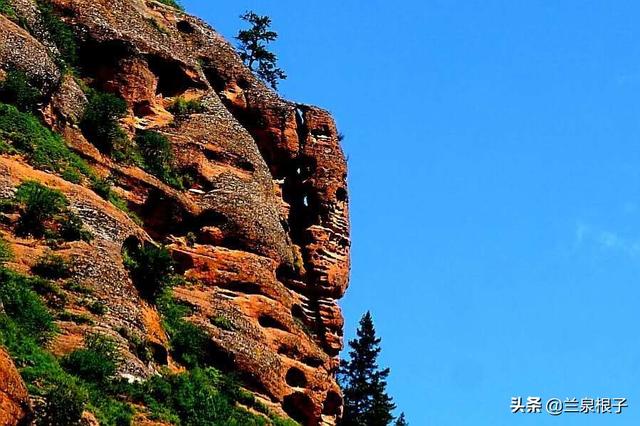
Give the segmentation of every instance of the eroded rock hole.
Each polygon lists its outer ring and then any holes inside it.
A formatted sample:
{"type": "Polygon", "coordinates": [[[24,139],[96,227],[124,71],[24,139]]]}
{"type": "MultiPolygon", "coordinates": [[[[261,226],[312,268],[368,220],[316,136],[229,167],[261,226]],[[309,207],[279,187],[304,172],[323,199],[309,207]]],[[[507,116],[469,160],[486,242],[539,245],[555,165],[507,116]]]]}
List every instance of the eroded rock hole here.
{"type": "Polygon", "coordinates": [[[290,331],[283,323],[271,316],[266,314],[259,315],[258,321],[261,326],[265,328],[272,328],[281,330],[286,331],[290,331]]]}
{"type": "Polygon", "coordinates": [[[300,305],[294,304],[291,309],[292,316],[295,318],[300,319],[304,319],[305,317],[305,315],[303,309],[300,305]]]}
{"type": "Polygon", "coordinates": [[[168,365],[168,353],[165,347],[159,344],[154,342],[150,342],[149,347],[152,357],[155,363],[161,365],[168,365]]]}
{"type": "Polygon", "coordinates": [[[245,78],[244,77],[240,77],[237,81],[237,84],[241,89],[245,90],[250,88],[251,87],[251,83],[245,78]]]}
{"type": "Polygon", "coordinates": [[[190,77],[179,62],[156,55],[150,55],[147,61],[150,69],[158,78],[157,88],[156,92],[166,97],[174,97],[182,94],[189,89],[206,89],[206,85],[190,77]]]}
{"type": "Polygon", "coordinates": [[[314,405],[310,397],[303,393],[298,392],[285,396],[283,403],[283,410],[293,419],[303,425],[307,425],[313,419],[314,409],[314,405]]]}
{"type": "Polygon", "coordinates": [[[307,356],[302,358],[301,362],[313,368],[317,368],[323,365],[325,365],[324,364],[323,360],[317,357],[309,356],[307,356]]]}
{"type": "Polygon", "coordinates": [[[336,192],[336,197],[338,201],[342,202],[346,202],[348,198],[347,192],[345,188],[341,187],[342,188],[338,188],[336,192]]]}
{"type": "Polygon", "coordinates": [[[323,408],[322,413],[326,415],[335,416],[340,414],[342,405],[343,405],[343,401],[341,397],[337,392],[333,391],[329,391],[323,404],[323,408]]]}
{"type": "Polygon", "coordinates": [[[182,20],[177,23],[176,26],[179,31],[186,34],[191,34],[195,32],[195,29],[193,25],[187,21],[182,20]]]}
{"type": "Polygon", "coordinates": [[[224,287],[230,290],[240,293],[252,295],[262,295],[264,294],[260,285],[254,283],[241,281],[232,281],[222,287],[224,287]]]}
{"type": "Polygon", "coordinates": [[[213,89],[217,92],[219,92],[225,89],[227,81],[227,78],[223,77],[218,71],[211,63],[209,59],[201,58],[200,62],[203,64],[203,70],[206,78],[213,89]]]}
{"type": "Polygon", "coordinates": [[[292,387],[298,387],[303,388],[307,386],[307,380],[305,375],[303,371],[295,367],[291,367],[286,373],[285,380],[288,385],[292,387]]]}
{"type": "Polygon", "coordinates": [[[331,137],[331,131],[328,125],[323,125],[319,128],[313,129],[311,130],[311,134],[315,137],[323,138],[327,138],[331,137]]]}
{"type": "MultiPolygon", "coordinates": [[[[133,53],[129,45],[125,42],[113,40],[113,41],[100,42],[90,39],[80,45],[78,52],[78,64],[83,74],[92,77],[97,81],[105,82],[111,81],[118,71],[120,60],[127,57],[131,57],[133,53]]],[[[97,87],[102,90],[113,91],[114,88],[104,87],[97,87]]]]}
{"type": "Polygon", "coordinates": [[[180,234],[185,223],[189,223],[194,219],[181,203],[179,199],[170,196],[159,190],[152,189],[149,194],[144,204],[137,213],[140,215],[144,222],[146,231],[156,240],[161,240],[168,234],[180,234]]]}

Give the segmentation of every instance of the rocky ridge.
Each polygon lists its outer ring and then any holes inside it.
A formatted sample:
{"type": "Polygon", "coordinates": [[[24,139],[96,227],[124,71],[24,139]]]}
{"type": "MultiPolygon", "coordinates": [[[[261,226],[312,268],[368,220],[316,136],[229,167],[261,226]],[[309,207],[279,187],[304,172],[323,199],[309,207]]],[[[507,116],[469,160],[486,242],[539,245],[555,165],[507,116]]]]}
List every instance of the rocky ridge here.
{"type": "MultiPolygon", "coordinates": [[[[78,45],[76,74],[64,70],[56,59],[57,48],[44,26],[36,3],[31,0],[10,0],[18,19],[0,15],[0,77],[11,70],[20,70],[39,85],[45,95],[38,114],[101,177],[112,180],[113,190],[141,220],[134,220],[96,193],[86,182],[73,183],[50,170],[40,170],[21,155],[0,155],[0,194],[11,195],[20,183],[31,179],[61,191],[94,238],[61,244],[54,251],[72,260],[73,279],[92,290],[93,297],[105,305],[105,315],[88,313],[73,290],[66,289],[71,311],[92,317],[91,324],[58,319],[59,332],[51,344],[51,351],[61,356],[82,345],[85,335],[97,331],[110,335],[120,346],[124,361],[118,373],[142,381],[166,367],[179,372],[183,367],[173,359],[167,334],[154,303],[143,296],[145,289],[131,280],[123,261],[123,249],[134,244],[155,243],[167,246],[184,281],[172,290],[177,300],[191,308],[190,322],[199,326],[209,336],[211,365],[237,373],[243,385],[270,408],[305,425],[332,425],[341,414],[342,396],[335,379],[342,342],[342,316],[337,301],[347,289],[349,270],[349,224],[346,164],[335,123],[329,113],[319,108],[283,100],[247,70],[231,45],[203,21],[159,2],[139,0],[49,0],[55,11],[74,32],[78,45]],[[78,126],[87,102],[86,87],[115,94],[126,102],[128,112],[119,123],[132,141],[139,132],[152,129],[170,140],[175,168],[188,175],[188,184],[180,188],[172,187],[136,165],[119,162],[97,149],[78,126]],[[128,345],[122,330],[148,340],[154,356],[144,361],[128,345]],[[176,99],[195,100],[201,107],[198,111],[179,115],[168,108],[176,99]]],[[[12,377],[0,385],[0,406],[7,415],[0,416],[0,424],[18,424],[29,411],[24,387],[5,353],[0,351],[0,376],[12,377]]],[[[0,231],[16,255],[10,267],[27,273],[47,247],[46,241],[15,235],[3,224],[0,231]]]]}

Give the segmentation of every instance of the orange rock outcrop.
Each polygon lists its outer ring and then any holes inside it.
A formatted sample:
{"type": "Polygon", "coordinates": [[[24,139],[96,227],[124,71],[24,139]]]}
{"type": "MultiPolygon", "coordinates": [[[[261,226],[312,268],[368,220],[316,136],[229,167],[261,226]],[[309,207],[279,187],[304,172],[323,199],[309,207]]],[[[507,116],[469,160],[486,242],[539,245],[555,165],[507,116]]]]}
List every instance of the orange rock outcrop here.
{"type": "MultiPolygon", "coordinates": [[[[153,0],[49,0],[79,38],[79,64],[84,82],[99,90],[115,93],[126,101],[130,112],[122,124],[129,135],[140,129],[154,129],[170,139],[176,167],[189,175],[189,185],[178,191],[137,167],[120,164],[105,156],[86,140],[77,126],[87,100],[77,80],[60,72],[51,58],[51,46],[45,34],[32,34],[0,15],[0,69],[20,69],[42,82],[48,98],[41,110],[43,119],[103,176],[109,176],[118,192],[143,222],[138,224],[88,188],[35,168],[17,156],[0,155],[0,193],[10,194],[21,181],[34,179],[61,190],[70,201],[70,206],[96,238],[91,243],[69,242],[60,250],[73,260],[74,278],[94,291],[92,296],[106,304],[106,314],[85,325],[62,322],[52,350],[61,355],[82,344],[82,337],[90,328],[106,332],[121,344],[125,360],[121,373],[144,379],[164,366],[173,367],[166,335],[154,306],[143,298],[123,267],[122,248],[133,241],[154,241],[169,246],[178,270],[190,283],[174,288],[176,298],[194,308],[188,320],[202,327],[210,338],[211,361],[219,368],[237,372],[244,386],[271,408],[308,426],[335,424],[342,410],[341,394],[335,378],[342,341],[343,318],[337,302],[348,288],[350,240],[346,164],[335,123],[328,111],[284,100],[260,81],[243,64],[231,45],[203,21],[153,0]],[[124,338],[134,333],[152,343],[153,361],[141,361],[124,338]],[[181,116],[171,114],[169,105],[180,97],[199,100],[203,111],[181,116]]],[[[0,387],[0,404],[11,404],[8,419],[19,419],[26,390],[16,381],[4,395],[0,387]]],[[[24,248],[14,267],[28,270],[43,249],[36,241],[11,241],[24,248]]],[[[38,16],[32,0],[11,0],[14,7],[32,28],[38,28],[38,16]]],[[[0,374],[19,379],[6,357],[0,356],[0,374]]],[[[80,314],[91,315],[71,291],[70,306],[80,314]]]]}

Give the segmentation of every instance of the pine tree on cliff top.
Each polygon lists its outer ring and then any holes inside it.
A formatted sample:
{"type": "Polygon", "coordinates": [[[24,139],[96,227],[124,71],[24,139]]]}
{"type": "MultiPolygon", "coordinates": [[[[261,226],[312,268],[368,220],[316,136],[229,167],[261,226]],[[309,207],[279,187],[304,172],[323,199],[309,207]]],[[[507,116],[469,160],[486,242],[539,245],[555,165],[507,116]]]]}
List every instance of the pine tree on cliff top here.
{"type": "Polygon", "coordinates": [[[371,315],[368,311],[360,321],[357,331],[357,337],[349,342],[349,360],[343,360],[339,373],[339,381],[343,388],[344,400],[344,411],[340,426],[388,426],[394,418],[391,412],[395,409],[395,405],[386,391],[387,379],[390,369],[380,369],[376,360],[380,352],[380,339],[376,335],[371,315]]]}
{"type": "Polygon", "coordinates": [[[277,67],[277,58],[275,54],[267,49],[267,44],[277,39],[277,33],[271,30],[271,19],[267,16],[260,16],[253,12],[247,12],[240,18],[251,24],[251,28],[244,30],[240,30],[236,38],[239,42],[238,48],[241,58],[247,66],[274,89],[277,89],[278,80],[286,79],[286,75],[283,70],[277,67]]]}

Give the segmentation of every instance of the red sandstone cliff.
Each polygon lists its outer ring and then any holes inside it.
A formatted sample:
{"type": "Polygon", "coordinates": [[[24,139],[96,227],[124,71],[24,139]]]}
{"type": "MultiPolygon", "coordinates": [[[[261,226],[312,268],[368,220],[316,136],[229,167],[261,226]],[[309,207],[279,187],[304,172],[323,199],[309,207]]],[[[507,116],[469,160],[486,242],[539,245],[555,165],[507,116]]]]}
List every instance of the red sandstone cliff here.
{"type": "MultiPolygon", "coordinates": [[[[126,101],[130,112],[122,124],[129,135],[140,129],[154,129],[170,139],[177,168],[190,171],[192,186],[178,191],[137,167],[124,165],[100,153],[80,132],[77,122],[87,101],[77,79],[61,72],[52,56],[46,33],[28,32],[13,20],[0,16],[0,69],[16,68],[39,80],[48,94],[40,114],[101,176],[111,176],[115,190],[143,221],[139,225],[83,184],[74,184],[51,172],[37,169],[21,156],[0,155],[0,193],[8,194],[24,180],[36,180],[63,192],[94,238],[91,242],[67,242],[56,251],[73,259],[72,277],[93,290],[94,297],[106,304],[106,315],[96,316],[80,305],[81,296],[66,288],[71,310],[92,317],[92,325],[58,320],[60,330],[51,347],[60,356],[81,345],[83,336],[93,330],[106,332],[119,342],[125,359],[120,372],[144,379],[166,366],[176,369],[156,307],[142,297],[125,270],[121,254],[123,246],[134,241],[153,241],[168,245],[178,269],[190,282],[173,290],[177,298],[195,309],[189,321],[202,327],[210,338],[213,364],[238,372],[244,386],[275,410],[306,425],[333,424],[341,411],[341,394],[334,377],[342,344],[343,319],[337,302],[348,286],[350,241],[345,162],[334,121],[325,110],[284,100],[258,80],[242,63],[231,45],[201,20],[154,1],[134,0],[51,0],[56,10],[73,28],[80,42],[81,81],[97,89],[117,94],[126,101]],[[117,331],[124,328],[153,342],[154,360],[141,361],[117,331]],[[177,118],[166,110],[171,101],[180,96],[200,100],[205,110],[177,118]],[[211,319],[221,317],[232,323],[232,330],[217,327],[211,319]]],[[[4,351],[0,356],[0,386],[0,424],[16,424],[24,412],[25,390],[4,351]]],[[[42,240],[16,237],[4,226],[2,235],[12,243],[16,257],[11,267],[27,272],[45,248],[42,240]]],[[[30,28],[39,28],[38,12],[32,0],[14,0],[10,2],[30,28]]]]}

